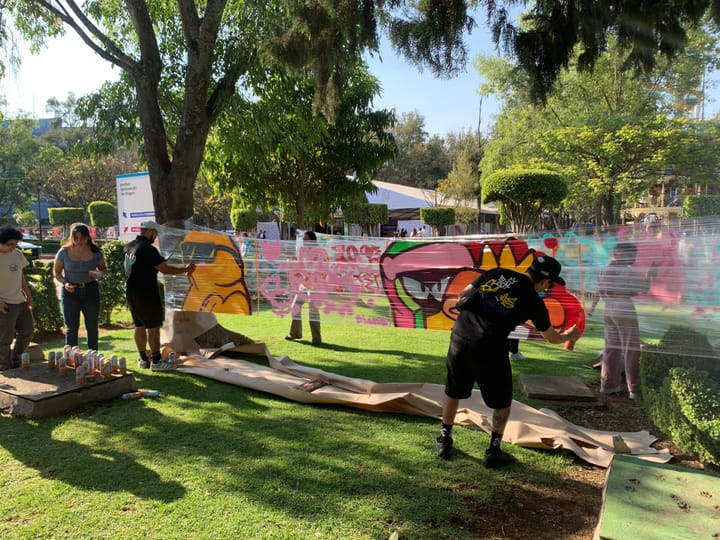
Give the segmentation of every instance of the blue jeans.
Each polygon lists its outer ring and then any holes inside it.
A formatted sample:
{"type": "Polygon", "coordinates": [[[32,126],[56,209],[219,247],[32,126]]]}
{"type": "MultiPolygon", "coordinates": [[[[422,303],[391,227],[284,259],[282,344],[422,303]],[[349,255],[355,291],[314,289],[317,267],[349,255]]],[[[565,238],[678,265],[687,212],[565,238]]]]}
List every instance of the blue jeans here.
{"type": "Polygon", "coordinates": [[[26,302],[21,304],[8,304],[6,312],[0,312],[0,370],[10,369],[20,366],[20,356],[27,348],[31,340],[34,330],[34,322],[32,314],[26,302]],[[15,340],[15,345],[11,352],[11,345],[14,338],[15,340]]]}
{"type": "Polygon", "coordinates": [[[82,312],[87,333],[88,349],[98,350],[98,326],[100,306],[100,300],[99,287],[97,281],[88,282],[84,287],[76,287],[73,292],[69,292],[63,287],[61,299],[64,322],[66,327],[65,344],[72,346],[78,345],[78,335],[80,323],[80,316],[82,312]]]}

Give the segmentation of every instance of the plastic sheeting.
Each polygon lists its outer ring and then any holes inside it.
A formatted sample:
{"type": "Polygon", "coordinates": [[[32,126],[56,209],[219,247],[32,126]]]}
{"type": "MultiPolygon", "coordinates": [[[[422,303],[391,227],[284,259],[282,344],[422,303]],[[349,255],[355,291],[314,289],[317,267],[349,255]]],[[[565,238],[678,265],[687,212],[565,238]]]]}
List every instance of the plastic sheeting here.
{"type": "MultiPolygon", "coordinates": [[[[479,237],[453,237],[414,239],[375,238],[322,235],[313,243],[237,237],[197,228],[189,231],[161,228],[161,250],[172,264],[197,263],[197,270],[190,280],[184,276],[165,276],[167,305],[170,309],[222,313],[249,314],[258,310],[269,311],[279,317],[289,317],[296,308],[292,298],[302,290],[324,320],[371,329],[375,326],[392,326],[411,329],[450,330],[457,314],[454,308],[458,292],[480,273],[501,265],[523,273],[538,254],[549,254],[561,261],[567,286],[556,286],[544,297],[553,324],[559,331],[576,323],[582,329],[588,316],[601,322],[609,309],[637,319],[641,340],[659,339],[671,325],[683,324],[700,329],[712,343],[720,343],[720,234],[718,220],[673,222],[668,226],[655,222],[619,227],[600,234],[584,236],[571,231],[560,234],[537,234],[518,239],[479,237]]],[[[542,339],[529,323],[516,328],[516,337],[542,339]]]]}

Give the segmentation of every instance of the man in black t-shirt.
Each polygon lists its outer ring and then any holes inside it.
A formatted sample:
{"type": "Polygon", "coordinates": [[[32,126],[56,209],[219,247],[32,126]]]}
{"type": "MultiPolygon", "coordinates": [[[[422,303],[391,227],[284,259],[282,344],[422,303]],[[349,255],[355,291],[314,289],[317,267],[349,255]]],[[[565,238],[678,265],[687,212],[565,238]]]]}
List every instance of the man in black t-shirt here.
{"type": "Polygon", "coordinates": [[[459,314],[452,331],[449,349],[446,360],[447,371],[441,433],[434,444],[439,457],[449,459],[452,446],[452,428],[460,400],[471,396],[473,386],[477,383],[486,404],[493,409],[492,430],[490,445],[483,460],[483,465],[488,468],[496,468],[511,464],[516,459],[501,450],[500,445],[512,404],[512,376],[508,353],[508,336],[516,326],[530,320],[548,342],[557,344],[578,339],[580,333],[574,326],[561,335],[550,325],[549,314],[539,293],[550,289],[556,283],[565,284],[560,276],[561,264],[552,257],[538,256],[524,274],[501,267],[484,273],[461,291],[457,305],[459,314]]]}
{"type": "Polygon", "coordinates": [[[160,328],[164,321],[164,310],[157,280],[158,272],[171,275],[186,274],[190,278],[195,268],[194,262],[182,267],[170,266],[153,245],[158,236],[158,225],[153,221],[146,221],[141,224],[141,233],[124,247],[125,260],[124,265],[126,276],[126,296],[135,328],[134,339],[140,355],[138,362],[140,368],[150,368],[154,371],[166,371],[174,369],[177,366],[163,361],[160,350],[160,328]],[[145,349],[150,345],[150,357],[145,349]]]}

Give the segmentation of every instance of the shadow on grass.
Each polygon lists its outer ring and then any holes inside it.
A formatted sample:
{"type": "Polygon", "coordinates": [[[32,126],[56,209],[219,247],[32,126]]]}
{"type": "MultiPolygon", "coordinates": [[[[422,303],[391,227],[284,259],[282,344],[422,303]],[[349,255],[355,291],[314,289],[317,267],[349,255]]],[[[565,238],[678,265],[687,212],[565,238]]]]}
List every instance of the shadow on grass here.
{"type": "Polygon", "coordinates": [[[64,419],[50,419],[27,421],[15,418],[5,418],[0,423],[0,445],[26,466],[37,470],[43,478],[61,481],[81,489],[90,491],[107,492],[126,491],[144,499],[170,502],[180,498],[185,494],[185,489],[178,481],[163,481],[157,472],[141,464],[129,453],[107,447],[86,445],[73,441],[59,440],[53,437],[53,431],[64,419]]]}

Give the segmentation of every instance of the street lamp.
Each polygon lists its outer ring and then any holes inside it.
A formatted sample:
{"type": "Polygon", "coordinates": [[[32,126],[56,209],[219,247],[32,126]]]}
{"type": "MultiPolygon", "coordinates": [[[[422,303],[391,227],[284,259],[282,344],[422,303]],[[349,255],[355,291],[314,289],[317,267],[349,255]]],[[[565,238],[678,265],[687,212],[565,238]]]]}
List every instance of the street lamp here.
{"type": "Polygon", "coordinates": [[[39,241],[42,241],[42,223],[41,208],[40,191],[42,186],[40,182],[36,183],[37,197],[38,216],[39,234],[38,232],[39,237],[39,241]]]}

